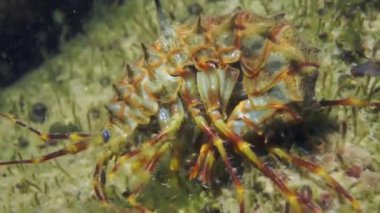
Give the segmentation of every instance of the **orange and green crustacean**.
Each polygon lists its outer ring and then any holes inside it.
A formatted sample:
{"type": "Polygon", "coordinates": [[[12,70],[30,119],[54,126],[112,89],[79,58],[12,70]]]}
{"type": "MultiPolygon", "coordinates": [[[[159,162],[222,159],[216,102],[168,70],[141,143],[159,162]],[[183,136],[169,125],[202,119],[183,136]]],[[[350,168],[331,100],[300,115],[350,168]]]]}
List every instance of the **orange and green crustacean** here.
{"type": "MultiPolygon", "coordinates": [[[[348,201],[356,212],[362,211],[359,202],[321,167],[292,154],[278,145],[279,141],[267,134],[272,121],[280,120],[290,125],[303,122],[302,109],[341,105],[346,106],[380,108],[380,103],[351,98],[336,100],[317,101],[314,92],[314,88],[319,66],[312,50],[299,41],[296,30],[289,22],[263,17],[244,10],[238,10],[230,14],[218,17],[200,16],[196,21],[177,25],[171,24],[164,14],[159,1],[155,0],[161,33],[160,38],[150,46],[142,44],[143,57],[125,66],[126,76],[114,84],[115,96],[105,107],[109,114],[109,120],[100,134],[74,132],[66,133],[44,133],[26,124],[11,114],[0,112],[1,116],[32,131],[47,143],[59,140],[67,140],[71,142],[66,147],[42,156],[34,158],[0,162],[0,166],[16,164],[38,164],[64,155],[75,154],[94,146],[102,146],[102,151],[98,155],[92,178],[95,195],[100,202],[117,211],[124,211],[124,207],[116,205],[107,194],[107,181],[118,175],[119,171],[127,168],[134,173],[142,170],[152,174],[165,156],[170,155],[169,168],[175,172],[183,169],[183,159],[193,151],[197,154],[193,164],[187,169],[189,180],[197,179],[205,185],[213,184],[215,165],[220,161],[231,179],[239,205],[240,213],[245,211],[245,187],[231,159],[238,156],[269,178],[286,199],[294,212],[321,212],[321,208],[312,200],[306,199],[291,187],[262,160],[258,153],[265,151],[292,165],[303,168],[320,177],[325,183],[348,201]],[[180,140],[181,135],[188,126],[194,131],[197,145],[187,144],[180,140]]],[[[149,180],[143,178],[123,195],[131,208],[144,212],[151,211],[139,199],[139,195],[149,180]]]]}

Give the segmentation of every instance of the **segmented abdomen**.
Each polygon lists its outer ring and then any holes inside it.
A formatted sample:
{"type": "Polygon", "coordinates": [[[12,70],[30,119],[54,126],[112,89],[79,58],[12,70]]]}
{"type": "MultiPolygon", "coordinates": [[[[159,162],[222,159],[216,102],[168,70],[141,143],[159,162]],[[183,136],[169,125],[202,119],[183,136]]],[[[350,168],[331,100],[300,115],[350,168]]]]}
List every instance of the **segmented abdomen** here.
{"type": "Polygon", "coordinates": [[[137,63],[127,66],[127,76],[114,86],[117,93],[115,100],[106,106],[112,116],[112,122],[121,125],[126,132],[132,132],[139,124],[149,124],[151,116],[157,115],[161,103],[171,103],[179,98],[192,102],[197,96],[208,110],[221,109],[224,119],[228,119],[228,125],[239,134],[246,132],[242,118],[258,126],[276,112],[276,105],[282,106],[295,101],[314,98],[313,85],[309,86],[309,90],[303,85],[304,79],[316,74],[316,66],[308,62],[309,57],[301,48],[291,25],[285,21],[275,21],[248,13],[244,11],[238,11],[231,16],[215,17],[202,17],[195,21],[176,26],[173,31],[168,33],[149,47],[142,45],[144,56],[137,63]],[[271,104],[273,109],[260,109],[271,104]],[[196,89],[190,86],[194,84],[198,85],[196,89]],[[235,101],[230,101],[232,93],[235,101]]]}

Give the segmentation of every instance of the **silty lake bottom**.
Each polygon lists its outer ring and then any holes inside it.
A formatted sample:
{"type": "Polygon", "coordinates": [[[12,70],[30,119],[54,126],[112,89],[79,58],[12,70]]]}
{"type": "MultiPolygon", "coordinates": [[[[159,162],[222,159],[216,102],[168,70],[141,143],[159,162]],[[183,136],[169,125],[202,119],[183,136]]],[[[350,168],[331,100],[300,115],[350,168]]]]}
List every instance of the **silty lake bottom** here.
{"type": "MultiPolygon", "coordinates": [[[[117,82],[124,74],[125,62],[135,62],[142,54],[141,43],[149,44],[157,39],[158,27],[153,1],[144,0],[110,4],[100,7],[94,6],[93,12],[83,25],[83,32],[61,44],[59,54],[46,57],[43,64],[13,84],[0,90],[0,111],[16,113],[22,120],[43,131],[82,130],[86,132],[98,132],[107,120],[108,115],[104,107],[113,96],[112,82],[117,82]],[[46,118],[38,119],[38,111],[45,111],[37,102],[46,106],[46,118]]],[[[355,1],[317,1],[313,2],[296,0],[274,1],[205,1],[162,1],[164,11],[180,22],[197,18],[200,11],[207,16],[229,14],[238,7],[260,15],[276,18],[283,17],[293,23],[301,39],[316,49],[320,66],[316,90],[317,99],[338,99],[347,97],[380,100],[379,77],[373,76],[354,77],[351,73],[352,66],[368,63],[376,64],[380,62],[380,16],[378,3],[355,1]]],[[[380,207],[379,185],[380,175],[380,132],[379,111],[371,108],[335,107],[315,110],[309,113],[308,131],[302,144],[294,143],[290,149],[291,153],[321,165],[360,202],[364,212],[377,212],[380,207]]],[[[95,198],[92,186],[92,176],[95,167],[97,154],[102,151],[102,147],[95,147],[76,155],[70,155],[38,165],[23,165],[0,167],[0,212],[107,212],[112,211],[101,207],[95,198]]],[[[169,170],[169,156],[162,159],[152,179],[144,188],[139,199],[145,205],[160,212],[197,212],[201,209],[208,213],[218,209],[222,212],[238,212],[238,205],[233,185],[224,171],[223,164],[216,165],[218,181],[208,188],[195,180],[189,182],[186,168],[177,175],[169,170]]],[[[304,170],[300,170],[263,153],[260,158],[269,162],[276,172],[287,180],[289,185],[312,194],[314,201],[322,207],[338,212],[351,212],[352,208],[347,200],[341,198],[318,178],[304,170]]],[[[245,202],[247,212],[284,212],[287,207],[284,197],[270,180],[245,161],[242,166],[241,179],[245,187],[245,202]]],[[[5,161],[21,155],[23,159],[51,152],[64,146],[65,142],[46,147],[38,137],[4,119],[0,119],[0,160],[5,161]]],[[[126,180],[145,178],[140,175],[126,177],[122,172],[111,181],[107,181],[106,191],[117,205],[128,206],[120,194],[125,191],[126,180]]]]}

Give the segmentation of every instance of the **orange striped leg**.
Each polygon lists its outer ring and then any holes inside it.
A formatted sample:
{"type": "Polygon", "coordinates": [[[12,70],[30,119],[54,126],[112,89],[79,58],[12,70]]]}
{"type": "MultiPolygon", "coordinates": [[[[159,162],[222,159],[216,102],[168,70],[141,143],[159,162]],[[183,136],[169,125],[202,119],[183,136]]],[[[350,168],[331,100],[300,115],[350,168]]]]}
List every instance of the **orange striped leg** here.
{"type": "Polygon", "coordinates": [[[83,141],[89,138],[91,134],[85,133],[74,132],[70,133],[44,133],[20,120],[13,115],[8,113],[4,113],[0,112],[0,116],[5,118],[16,124],[25,128],[37,135],[43,141],[47,143],[54,141],[61,140],[69,140],[73,142],[78,142],[83,141]]]}
{"type": "MultiPolygon", "coordinates": [[[[143,157],[142,159],[137,159],[139,160],[138,165],[145,165],[144,169],[150,173],[153,171],[160,157],[170,148],[171,144],[169,143],[164,143],[160,148],[149,160],[147,158],[143,157]]],[[[136,201],[137,197],[143,186],[143,183],[139,183],[137,187],[127,196],[127,200],[132,207],[142,212],[149,212],[151,211],[136,201]]],[[[138,150],[127,153],[122,156],[120,156],[124,159],[119,159],[116,163],[114,167],[112,169],[109,174],[112,179],[117,172],[118,172],[121,165],[122,164],[126,163],[126,161],[140,154],[142,154],[142,150],[140,149],[138,150]]]]}
{"type": "Polygon", "coordinates": [[[108,162],[113,156],[110,152],[104,152],[106,153],[101,153],[98,157],[95,169],[93,175],[93,186],[96,196],[100,202],[106,206],[108,206],[108,199],[104,191],[104,187],[106,179],[105,176],[105,169],[108,162]]]}
{"type": "MultiPolygon", "coordinates": [[[[197,89],[199,85],[197,87],[197,83],[196,77],[190,69],[184,69],[181,75],[187,83],[182,85],[180,93],[181,95],[181,100],[183,100],[187,108],[190,113],[192,118],[199,129],[209,137],[212,145],[216,148],[222,159],[226,168],[232,179],[237,194],[237,198],[240,206],[240,212],[244,212],[244,189],[240,181],[227,156],[226,150],[223,144],[223,140],[219,137],[215,131],[208,123],[208,122],[203,115],[201,109],[202,103],[199,99],[197,89]]],[[[208,158],[210,159],[209,163],[206,162],[206,164],[210,165],[212,164],[212,158],[208,158]]],[[[208,166],[206,165],[205,170],[211,170],[211,168],[207,168],[208,166]]],[[[210,99],[215,101],[215,97],[210,97],[210,99]]],[[[202,72],[198,72],[198,74],[202,72]]],[[[199,154],[202,155],[202,153],[199,154]]]]}
{"type": "Polygon", "coordinates": [[[365,107],[369,106],[373,107],[380,108],[380,102],[371,102],[364,100],[353,98],[345,98],[347,99],[331,100],[323,100],[319,101],[319,102],[321,106],[348,106],[365,107]]]}
{"type": "Polygon", "coordinates": [[[96,166],[94,171],[92,180],[93,186],[94,191],[96,196],[99,201],[104,207],[108,208],[114,212],[129,212],[129,211],[113,204],[109,201],[106,194],[104,189],[106,181],[105,170],[109,161],[114,155],[109,151],[102,153],[98,156],[96,166]]]}
{"type": "MultiPolygon", "coordinates": [[[[290,155],[285,152],[278,147],[269,149],[270,152],[274,154],[280,158],[289,162],[289,163],[293,163],[301,167],[304,167],[323,178],[328,184],[345,197],[351,202],[355,210],[359,209],[358,201],[353,198],[346,190],[329,175],[327,173],[323,168],[301,159],[290,155]]],[[[298,114],[290,109],[287,109],[287,105],[269,105],[266,107],[276,109],[283,110],[289,114],[294,120],[298,120],[302,119],[298,114]]],[[[250,121],[251,120],[243,119],[243,121],[254,129],[253,123],[252,125],[250,121]]],[[[308,208],[315,209],[316,212],[319,208],[310,203],[308,208]]]]}
{"type": "MultiPolygon", "coordinates": [[[[240,208],[240,212],[244,212],[244,189],[231,163],[228,158],[226,150],[223,144],[223,140],[217,135],[207,123],[206,119],[201,115],[201,111],[195,106],[197,105],[189,105],[189,103],[186,104],[188,104],[188,108],[197,126],[205,133],[209,136],[213,145],[218,151],[225,165],[227,170],[231,176],[233,183],[234,183],[240,208]]],[[[210,168],[206,165],[206,169],[210,170],[212,168],[210,168]]],[[[206,162],[206,164],[211,164],[206,162]]]]}
{"type": "Polygon", "coordinates": [[[215,151],[212,149],[210,149],[207,153],[205,161],[201,172],[199,178],[200,182],[201,180],[203,184],[207,185],[211,183],[212,177],[212,168],[214,164],[215,160],[215,151]]]}
{"type": "Polygon", "coordinates": [[[52,152],[42,156],[24,160],[18,160],[10,161],[0,162],[0,166],[8,165],[23,164],[36,164],[40,163],[69,154],[75,154],[84,150],[88,148],[88,142],[84,141],[82,141],[77,143],[69,145],[66,147],[58,150],[54,152],[52,152]]]}
{"type": "MultiPolygon", "coordinates": [[[[146,163],[144,168],[147,172],[152,173],[163,154],[164,154],[170,149],[172,145],[168,142],[164,144],[160,147],[160,148],[148,162],[146,163]]],[[[140,182],[134,190],[128,195],[127,200],[132,207],[142,212],[152,212],[147,208],[145,207],[136,200],[144,185],[144,183],[140,182]]]]}
{"type": "Polygon", "coordinates": [[[197,162],[194,166],[190,172],[189,179],[190,180],[191,180],[198,176],[198,180],[202,182],[205,186],[211,184],[212,176],[212,167],[214,166],[215,158],[215,150],[213,149],[208,149],[203,155],[201,149],[197,162]],[[198,171],[201,170],[200,172],[198,171]]]}
{"type": "Polygon", "coordinates": [[[211,171],[210,173],[213,164],[214,158],[214,151],[212,151],[212,144],[206,143],[202,145],[197,160],[194,166],[191,168],[189,176],[189,180],[191,180],[198,176],[199,172],[199,170],[202,170],[199,179],[203,184],[209,184],[211,179],[211,171]]]}
{"type": "Polygon", "coordinates": [[[281,149],[277,147],[274,147],[269,149],[269,151],[279,157],[279,158],[284,160],[290,163],[292,163],[300,167],[305,168],[314,174],[318,175],[320,177],[331,187],[336,190],[336,192],[342,195],[348,199],[355,210],[356,212],[360,212],[360,205],[358,201],[353,197],[332,177],[321,167],[312,163],[291,155],[287,153],[281,149]]]}
{"type": "Polygon", "coordinates": [[[299,201],[297,193],[290,189],[270,168],[266,166],[258,156],[253,152],[251,148],[251,144],[245,141],[238,135],[233,132],[222,119],[222,117],[219,111],[216,110],[209,113],[213,123],[220,132],[232,142],[238,152],[246,157],[265,175],[272,180],[275,185],[280,189],[296,212],[303,212],[299,201]]]}
{"type": "Polygon", "coordinates": [[[158,145],[162,142],[169,136],[176,133],[180,127],[183,121],[184,115],[183,111],[179,109],[175,109],[173,115],[173,120],[168,124],[166,128],[161,131],[156,135],[153,137],[148,141],[143,143],[142,147],[139,148],[133,151],[127,153],[120,156],[115,164],[111,170],[109,175],[112,177],[119,169],[121,164],[133,157],[138,155],[146,149],[148,149],[152,148],[156,145],[158,145]]]}
{"type": "MultiPolygon", "coordinates": [[[[109,174],[111,178],[117,173],[121,165],[125,163],[128,160],[136,156],[142,155],[142,159],[137,159],[137,165],[145,165],[144,169],[148,172],[151,173],[154,169],[160,158],[163,154],[171,148],[172,144],[168,142],[162,144],[167,138],[175,135],[178,131],[183,121],[184,117],[184,113],[183,108],[181,104],[177,102],[171,109],[172,115],[172,120],[168,121],[163,130],[162,130],[148,141],[144,142],[140,148],[136,150],[127,153],[120,156],[114,166],[111,170],[109,174]],[[144,156],[146,149],[153,149],[154,155],[144,156]]],[[[143,186],[143,183],[139,183],[135,190],[128,195],[127,200],[132,207],[142,212],[149,212],[149,209],[140,204],[136,201],[137,197],[143,186]]]]}
{"type": "MultiPolygon", "coordinates": [[[[258,107],[255,107],[256,110],[267,109],[273,109],[284,112],[291,116],[293,120],[299,122],[303,120],[300,114],[295,111],[288,106],[289,105],[283,104],[271,104],[267,105],[258,107]]],[[[248,124],[247,121],[246,124],[248,124]]]]}
{"type": "Polygon", "coordinates": [[[165,130],[160,133],[156,135],[151,139],[148,141],[143,143],[143,146],[137,149],[126,153],[120,156],[117,160],[115,164],[110,171],[109,175],[111,179],[119,170],[121,165],[132,158],[137,156],[143,153],[145,149],[151,149],[155,147],[153,146],[157,146],[167,138],[167,133],[169,133],[165,130]]]}

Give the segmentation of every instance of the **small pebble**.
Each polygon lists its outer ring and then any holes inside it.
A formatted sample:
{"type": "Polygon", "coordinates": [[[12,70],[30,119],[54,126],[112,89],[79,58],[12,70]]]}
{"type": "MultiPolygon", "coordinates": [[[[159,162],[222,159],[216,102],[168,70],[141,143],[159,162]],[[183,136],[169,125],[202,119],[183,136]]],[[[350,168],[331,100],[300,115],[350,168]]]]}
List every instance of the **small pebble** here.
{"type": "Polygon", "coordinates": [[[22,136],[18,138],[18,146],[21,148],[25,148],[29,145],[29,141],[24,137],[22,137],[22,136]]]}
{"type": "Polygon", "coordinates": [[[45,104],[39,102],[34,104],[33,105],[31,111],[29,112],[29,116],[30,120],[36,123],[43,123],[45,121],[47,112],[47,108],[45,104]]]}
{"type": "Polygon", "coordinates": [[[102,87],[107,87],[111,84],[111,80],[109,76],[104,76],[99,80],[99,84],[100,83],[102,87]]]}

